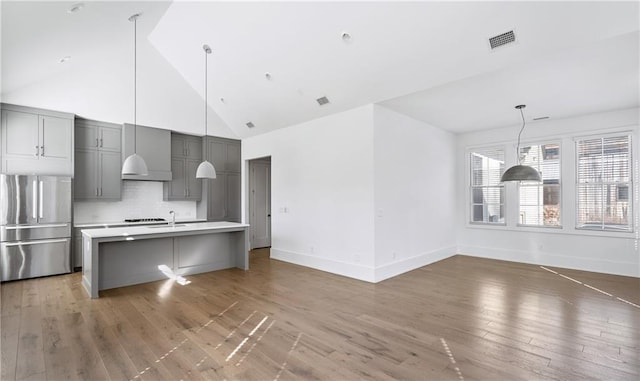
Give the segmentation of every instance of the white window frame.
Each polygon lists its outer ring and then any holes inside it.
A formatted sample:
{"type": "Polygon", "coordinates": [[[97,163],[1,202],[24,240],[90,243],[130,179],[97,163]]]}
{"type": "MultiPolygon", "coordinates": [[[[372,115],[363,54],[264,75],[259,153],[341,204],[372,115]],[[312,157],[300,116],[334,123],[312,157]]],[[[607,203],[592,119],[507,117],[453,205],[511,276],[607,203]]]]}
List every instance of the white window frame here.
{"type": "MultiPolygon", "coordinates": [[[[557,187],[559,191],[559,203],[560,215],[558,225],[530,224],[520,223],[520,217],[521,209],[520,188],[523,186],[527,187],[538,186],[542,186],[544,190],[544,183],[540,184],[521,184],[519,181],[516,192],[518,211],[518,218],[516,224],[517,227],[535,228],[554,229],[562,229],[562,220],[564,215],[563,206],[562,165],[563,146],[561,139],[554,138],[548,140],[532,142],[526,142],[521,144],[521,149],[526,147],[535,146],[539,146],[556,144],[559,150],[558,165],[558,170],[559,174],[557,187]]],[[[516,152],[516,160],[519,158],[520,152],[516,152]]],[[[546,185],[552,185],[551,183],[546,185]]]]}
{"type": "MultiPolygon", "coordinates": [[[[633,140],[634,134],[629,131],[619,131],[621,132],[574,137],[575,155],[575,159],[574,168],[576,176],[575,177],[575,230],[608,233],[633,233],[635,229],[634,222],[634,181],[635,171],[633,159],[633,153],[634,149],[633,140]],[[601,228],[588,227],[579,225],[580,215],[580,199],[579,194],[581,185],[578,171],[579,161],[579,156],[578,143],[584,140],[601,139],[626,136],[629,138],[629,150],[628,154],[629,166],[629,172],[628,190],[629,198],[629,210],[626,212],[629,217],[629,222],[628,229],[621,229],[607,228],[604,224],[604,219],[601,224],[601,228]]],[[[600,183],[593,183],[605,185],[605,181],[600,183]]],[[[608,184],[616,185],[621,183],[610,183],[608,184]]]]}
{"type": "Polygon", "coordinates": [[[484,147],[475,147],[467,149],[466,161],[468,168],[467,174],[468,188],[467,202],[468,208],[468,216],[467,220],[469,224],[484,226],[498,226],[503,227],[507,225],[507,215],[506,188],[504,184],[500,183],[499,185],[485,186],[473,186],[473,167],[471,162],[471,158],[474,153],[481,153],[485,151],[502,151],[505,161],[504,165],[506,169],[506,151],[504,146],[486,146],[484,147]],[[502,190],[503,200],[505,200],[498,205],[503,208],[503,222],[477,221],[473,221],[474,206],[479,204],[473,202],[474,188],[497,188],[502,190]]]}

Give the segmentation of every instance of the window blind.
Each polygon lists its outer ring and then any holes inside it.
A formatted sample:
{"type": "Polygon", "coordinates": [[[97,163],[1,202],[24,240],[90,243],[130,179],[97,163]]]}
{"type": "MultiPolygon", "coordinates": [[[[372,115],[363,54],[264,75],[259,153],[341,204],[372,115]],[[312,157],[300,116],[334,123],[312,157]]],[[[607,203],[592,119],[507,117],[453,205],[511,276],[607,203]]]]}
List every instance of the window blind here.
{"type": "Polygon", "coordinates": [[[520,147],[520,157],[523,165],[531,166],[540,172],[543,183],[531,183],[523,182],[519,184],[519,224],[531,226],[560,226],[560,216],[561,212],[560,205],[561,196],[560,173],[560,143],[554,143],[543,144],[520,147]]]}
{"type": "Polygon", "coordinates": [[[504,224],[504,187],[500,182],[501,176],[505,169],[504,154],[504,150],[500,148],[476,149],[470,153],[470,186],[471,200],[470,204],[471,208],[470,219],[472,223],[504,224]]]}
{"type": "Polygon", "coordinates": [[[632,201],[630,197],[631,193],[631,135],[627,135],[600,137],[592,137],[576,141],[577,159],[577,227],[586,229],[605,230],[631,231],[632,201]]]}

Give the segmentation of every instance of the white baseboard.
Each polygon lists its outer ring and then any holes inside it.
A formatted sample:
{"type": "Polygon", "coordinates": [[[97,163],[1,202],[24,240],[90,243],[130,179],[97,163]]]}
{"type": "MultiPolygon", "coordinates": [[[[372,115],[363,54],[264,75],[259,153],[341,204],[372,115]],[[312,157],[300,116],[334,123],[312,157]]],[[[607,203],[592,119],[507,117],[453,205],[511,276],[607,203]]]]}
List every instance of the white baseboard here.
{"type": "Polygon", "coordinates": [[[535,253],[524,250],[509,250],[505,249],[462,245],[458,247],[457,253],[459,254],[485,258],[503,260],[538,265],[549,266],[594,272],[635,277],[640,277],[640,261],[632,262],[628,263],[624,262],[608,261],[604,259],[596,258],[587,258],[563,255],[554,253],[536,252],[535,253]]]}
{"type": "Polygon", "coordinates": [[[339,261],[334,260],[291,251],[274,248],[272,246],[270,254],[271,258],[323,271],[352,278],[369,282],[374,282],[374,270],[372,267],[339,261]]]}
{"type": "Polygon", "coordinates": [[[383,265],[378,268],[333,260],[321,257],[274,248],[271,248],[271,258],[344,276],[369,282],[376,283],[381,281],[438,261],[447,258],[456,254],[456,247],[453,246],[420,254],[416,256],[383,265]]]}
{"type": "Polygon", "coordinates": [[[375,283],[401,274],[427,265],[455,255],[457,251],[456,246],[452,246],[424,253],[408,258],[376,267],[375,272],[375,283]]]}

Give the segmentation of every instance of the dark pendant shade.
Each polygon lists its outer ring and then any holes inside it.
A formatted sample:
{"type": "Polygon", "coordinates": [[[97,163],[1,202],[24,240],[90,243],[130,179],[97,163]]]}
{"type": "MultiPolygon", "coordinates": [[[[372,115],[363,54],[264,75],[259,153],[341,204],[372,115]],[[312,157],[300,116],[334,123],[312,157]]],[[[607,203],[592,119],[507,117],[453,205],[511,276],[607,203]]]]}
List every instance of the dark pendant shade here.
{"type": "Polygon", "coordinates": [[[514,181],[526,181],[541,182],[542,180],[538,171],[532,167],[523,165],[516,165],[511,167],[505,171],[501,178],[501,182],[514,181]]]}

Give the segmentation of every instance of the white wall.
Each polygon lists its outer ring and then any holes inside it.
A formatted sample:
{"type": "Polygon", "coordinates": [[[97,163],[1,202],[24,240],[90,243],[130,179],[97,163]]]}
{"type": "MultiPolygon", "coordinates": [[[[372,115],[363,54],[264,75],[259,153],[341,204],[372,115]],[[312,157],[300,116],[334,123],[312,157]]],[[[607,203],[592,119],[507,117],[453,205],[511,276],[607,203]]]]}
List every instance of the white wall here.
{"type": "Polygon", "coordinates": [[[159,218],[171,219],[169,211],[176,211],[176,219],[196,219],[196,201],[163,201],[163,183],[155,181],[123,181],[122,197],[121,201],[74,201],[74,223],[111,222],[121,222],[127,218],[159,218]]]}
{"type": "Polygon", "coordinates": [[[376,282],[453,255],[456,251],[455,216],[456,204],[456,187],[454,174],[456,169],[456,150],[455,135],[381,106],[374,106],[374,115],[375,231],[375,252],[376,282]]]}
{"type": "MultiPolygon", "coordinates": [[[[242,157],[246,168],[246,161],[271,155],[272,175],[272,258],[278,259],[367,281],[374,281],[374,254],[373,145],[373,106],[369,105],[242,140],[242,157]]],[[[243,186],[243,200],[247,200],[246,195],[247,171],[244,167],[243,186]]],[[[248,202],[243,202],[244,209],[248,202]]]]}
{"type": "Polygon", "coordinates": [[[528,123],[523,134],[523,143],[538,143],[552,139],[561,141],[562,229],[516,227],[518,215],[516,185],[507,183],[506,214],[507,227],[469,225],[469,174],[467,149],[475,146],[500,145],[506,150],[507,167],[515,163],[515,141],[519,126],[459,135],[457,141],[457,191],[458,206],[456,219],[458,252],[463,254],[528,263],[640,277],[640,252],[638,246],[640,224],[638,195],[639,187],[638,182],[640,134],[639,123],[639,108],[629,109],[569,118],[528,123]],[[576,200],[575,193],[575,148],[574,137],[620,131],[633,131],[634,195],[636,208],[634,214],[635,233],[603,233],[575,229],[576,200]]]}

